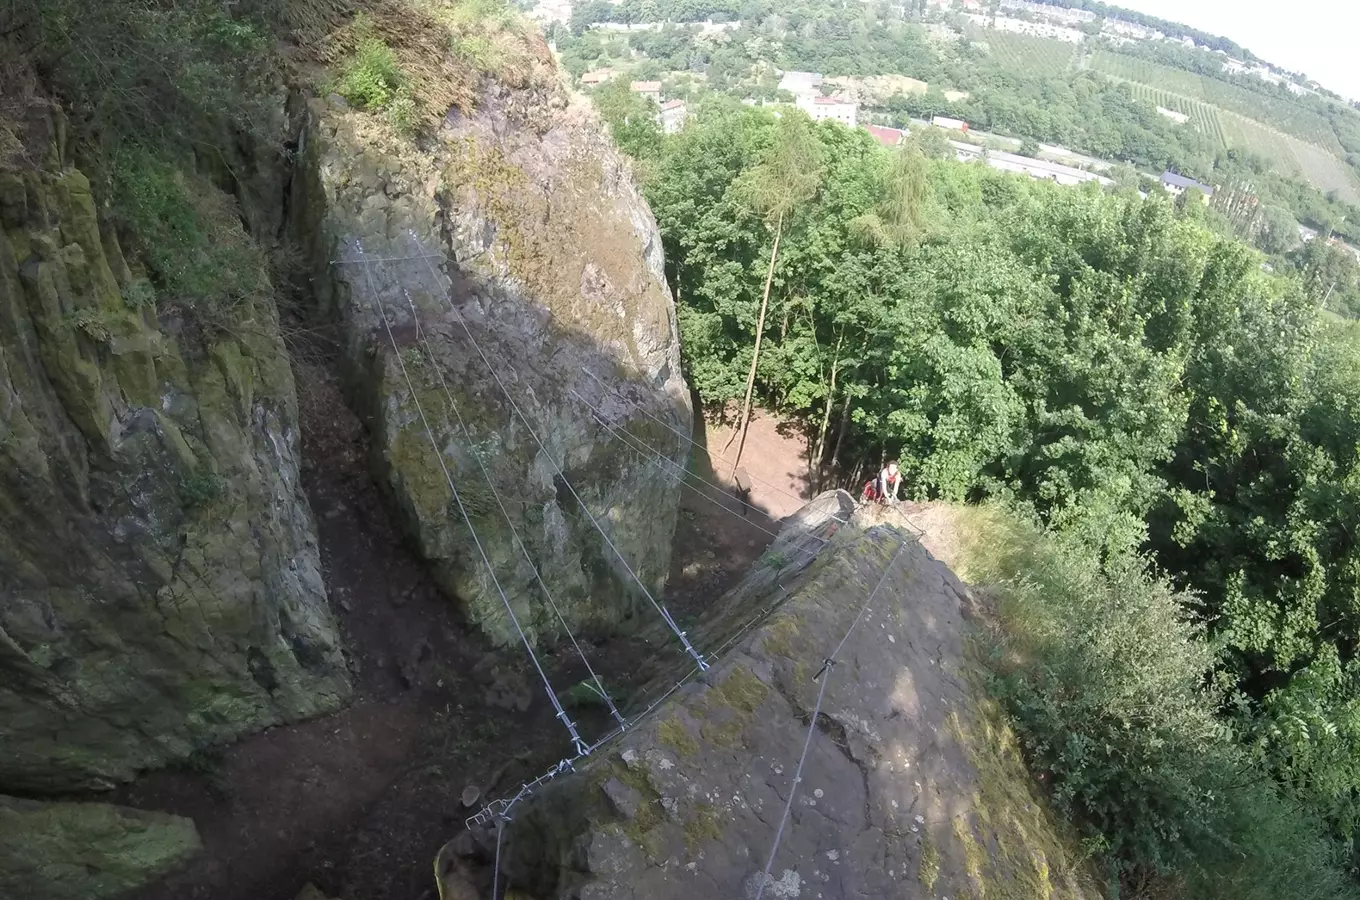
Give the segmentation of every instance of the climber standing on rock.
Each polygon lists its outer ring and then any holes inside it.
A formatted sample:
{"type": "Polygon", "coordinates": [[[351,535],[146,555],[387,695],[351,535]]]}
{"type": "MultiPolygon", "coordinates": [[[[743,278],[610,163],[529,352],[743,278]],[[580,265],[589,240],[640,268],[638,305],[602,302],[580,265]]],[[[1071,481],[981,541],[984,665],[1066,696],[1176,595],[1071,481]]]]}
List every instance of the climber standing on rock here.
{"type": "Polygon", "coordinates": [[[880,472],[877,485],[879,502],[894,505],[898,502],[898,493],[902,480],[897,461],[893,460],[880,472]]]}

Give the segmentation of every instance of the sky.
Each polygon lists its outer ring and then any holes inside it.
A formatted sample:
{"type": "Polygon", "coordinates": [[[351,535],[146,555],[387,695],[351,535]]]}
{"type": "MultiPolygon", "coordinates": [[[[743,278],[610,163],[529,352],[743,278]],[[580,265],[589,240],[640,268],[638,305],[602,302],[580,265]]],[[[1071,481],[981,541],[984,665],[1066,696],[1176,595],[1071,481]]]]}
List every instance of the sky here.
{"type": "Polygon", "coordinates": [[[1111,0],[1112,4],[1143,12],[1229,38],[1269,62],[1293,71],[1301,71],[1327,88],[1352,99],[1360,99],[1360,62],[1357,58],[1357,45],[1360,41],[1360,2],[1355,0],[1176,0],[1111,0]]]}

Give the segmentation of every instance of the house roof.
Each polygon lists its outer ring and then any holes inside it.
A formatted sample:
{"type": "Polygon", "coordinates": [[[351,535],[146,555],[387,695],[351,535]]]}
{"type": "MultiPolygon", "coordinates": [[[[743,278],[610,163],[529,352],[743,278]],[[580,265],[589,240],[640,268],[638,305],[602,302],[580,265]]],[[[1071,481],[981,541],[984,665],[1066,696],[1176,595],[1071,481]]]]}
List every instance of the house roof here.
{"type": "Polygon", "coordinates": [[[816,97],[813,102],[818,105],[854,105],[847,102],[830,97],[816,97]]]}
{"type": "Polygon", "coordinates": [[[1161,180],[1163,184],[1169,185],[1186,189],[1193,188],[1198,189],[1208,194],[1212,194],[1214,188],[1195,180],[1170,171],[1167,171],[1162,174],[1161,180]]]}
{"type": "Polygon", "coordinates": [[[685,107],[685,101],[678,99],[674,99],[664,102],[661,108],[666,111],[677,109],[681,109],[685,107]]]}
{"type": "Polygon", "coordinates": [[[898,129],[870,124],[865,124],[865,129],[881,144],[887,147],[895,147],[903,141],[906,135],[904,131],[898,129]]]}

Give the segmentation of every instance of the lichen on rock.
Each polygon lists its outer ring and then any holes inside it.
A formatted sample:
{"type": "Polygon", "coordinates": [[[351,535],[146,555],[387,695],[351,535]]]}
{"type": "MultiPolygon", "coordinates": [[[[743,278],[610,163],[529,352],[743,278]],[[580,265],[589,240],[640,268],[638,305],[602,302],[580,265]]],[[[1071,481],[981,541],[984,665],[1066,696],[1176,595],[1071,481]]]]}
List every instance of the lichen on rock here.
{"type": "Polygon", "coordinates": [[[125,895],[180,865],[202,848],[194,822],[181,817],[98,803],[42,802],[0,796],[0,896],[11,898],[42,898],[46,900],[102,900],[125,895]]]}

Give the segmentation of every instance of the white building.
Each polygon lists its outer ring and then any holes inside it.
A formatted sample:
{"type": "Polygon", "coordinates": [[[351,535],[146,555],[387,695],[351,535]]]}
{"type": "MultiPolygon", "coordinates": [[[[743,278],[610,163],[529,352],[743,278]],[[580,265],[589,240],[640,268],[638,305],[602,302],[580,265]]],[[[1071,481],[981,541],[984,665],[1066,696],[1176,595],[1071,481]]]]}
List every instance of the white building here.
{"type": "Polygon", "coordinates": [[[1112,180],[1098,174],[1052,162],[1000,151],[985,151],[983,147],[958,141],[949,141],[957,159],[963,162],[982,161],[992,168],[1000,171],[1026,175],[1036,180],[1047,180],[1065,186],[1074,186],[1094,181],[1108,187],[1114,184],[1112,180]]]}
{"type": "Polygon", "coordinates": [[[819,73],[790,71],[784,73],[778,86],[780,90],[785,90],[795,95],[795,97],[814,96],[818,94],[823,83],[823,76],[819,73]]]}
{"type": "Polygon", "coordinates": [[[682,129],[687,118],[687,109],[685,101],[674,99],[662,104],[659,116],[662,129],[664,134],[674,134],[682,129]]]}
{"type": "Polygon", "coordinates": [[[1161,177],[1161,183],[1165,191],[1173,196],[1180,196],[1190,189],[1199,190],[1206,202],[1214,195],[1213,187],[1173,172],[1167,171],[1161,177]]]}
{"type": "Polygon", "coordinates": [[[827,97],[810,97],[805,95],[797,97],[796,106],[805,111],[815,121],[836,121],[854,129],[858,123],[858,104],[827,97]]]}
{"type": "Polygon", "coordinates": [[[633,81],[631,84],[631,90],[643,96],[656,102],[660,102],[662,85],[660,81],[633,81]]]}
{"type": "Polygon", "coordinates": [[[966,17],[976,24],[998,30],[1058,40],[1079,45],[1087,36],[1079,30],[1041,22],[1035,22],[998,16],[994,17],[969,13],[966,17]]]}

